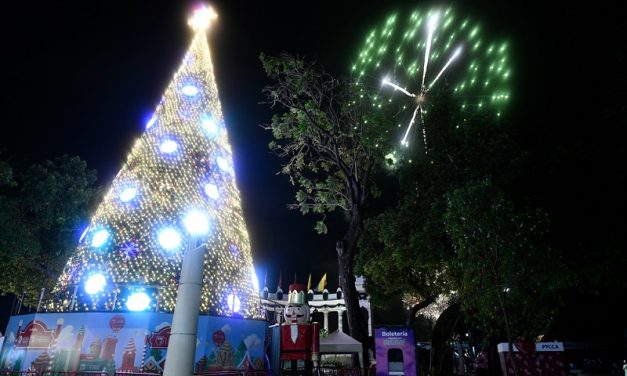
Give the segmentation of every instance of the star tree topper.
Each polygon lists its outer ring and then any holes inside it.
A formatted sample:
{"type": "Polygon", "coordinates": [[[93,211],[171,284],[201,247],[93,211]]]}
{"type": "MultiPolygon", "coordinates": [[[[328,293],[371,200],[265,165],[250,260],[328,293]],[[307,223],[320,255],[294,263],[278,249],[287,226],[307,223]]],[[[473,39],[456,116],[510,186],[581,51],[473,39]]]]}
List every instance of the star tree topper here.
{"type": "Polygon", "coordinates": [[[196,31],[201,30],[205,30],[209,28],[213,20],[217,19],[217,13],[213,9],[213,8],[202,5],[198,9],[194,10],[193,16],[188,20],[188,24],[196,31]]]}

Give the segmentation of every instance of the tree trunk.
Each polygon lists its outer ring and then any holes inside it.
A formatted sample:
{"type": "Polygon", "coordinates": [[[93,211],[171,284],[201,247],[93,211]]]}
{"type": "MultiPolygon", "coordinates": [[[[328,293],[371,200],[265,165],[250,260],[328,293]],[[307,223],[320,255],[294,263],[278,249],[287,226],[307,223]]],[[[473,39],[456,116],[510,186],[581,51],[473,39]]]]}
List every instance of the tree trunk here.
{"type": "Polygon", "coordinates": [[[503,373],[501,369],[499,353],[497,348],[499,340],[498,342],[493,338],[488,339],[488,347],[487,351],[488,355],[488,376],[501,376],[503,373]]]}
{"type": "MultiPolygon", "coordinates": [[[[369,341],[367,329],[367,324],[364,317],[361,312],[359,301],[358,293],[355,286],[355,279],[352,262],[350,262],[344,257],[338,257],[341,279],[340,284],[345,302],[348,321],[349,333],[353,338],[362,343],[363,348],[364,366],[367,367],[369,363],[368,355],[369,341]]],[[[342,247],[342,242],[338,242],[337,248],[342,247]]]]}
{"type": "Polygon", "coordinates": [[[337,242],[336,249],[338,256],[338,262],[340,278],[340,286],[344,295],[350,336],[362,343],[363,349],[363,353],[364,367],[368,367],[369,363],[368,351],[369,347],[369,340],[366,319],[360,309],[358,293],[355,286],[354,263],[357,243],[362,230],[363,222],[360,211],[355,208],[352,212],[351,221],[342,241],[337,242]]]}
{"type": "Polygon", "coordinates": [[[447,375],[452,374],[452,362],[446,362],[447,357],[452,356],[450,347],[446,344],[451,337],[460,317],[460,307],[458,303],[454,303],[446,308],[438,318],[434,326],[431,343],[430,373],[438,375],[447,375]]]}
{"type": "Polygon", "coordinates": [[[513,335],[506,308],[505,308],[503,295],[499,292],[497,293],[499,302],[502,312],[504,320],[507,338],[508,340],[508,346],[509,356],[511,361],[515,376],[519,376],[518,364],[516,358],[513,347],[513,335]]]}

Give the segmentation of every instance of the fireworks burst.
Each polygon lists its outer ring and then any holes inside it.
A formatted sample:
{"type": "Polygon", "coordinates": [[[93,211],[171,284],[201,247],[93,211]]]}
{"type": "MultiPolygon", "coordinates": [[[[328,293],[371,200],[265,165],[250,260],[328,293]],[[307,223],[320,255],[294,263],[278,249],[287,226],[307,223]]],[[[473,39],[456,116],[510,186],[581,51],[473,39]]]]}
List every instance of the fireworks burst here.
{"type": "Polygon", "coordinates": [[[493,42],[482,37],[480,24],[458,17],[450,8],[445,10],[415,10],[405,21],[394,15],[390,16],[382,26],[371,31],[351,68],[352,74],[357,78],[362,97],[371,98],[373,107],[386,108],[394,106],[398,109],[399,119],[398,127],[403,128],[401,145],[407,147],[415,124],[419,124],[422,131],[424,146],[427,151],[427,137],[424,124],[429,102],[429,96],[447,81],[454,95],[460,99],[460,111],[489,111],[499,118],[510,98],[510,83],[511,71],[507,41],[493,42]]]}

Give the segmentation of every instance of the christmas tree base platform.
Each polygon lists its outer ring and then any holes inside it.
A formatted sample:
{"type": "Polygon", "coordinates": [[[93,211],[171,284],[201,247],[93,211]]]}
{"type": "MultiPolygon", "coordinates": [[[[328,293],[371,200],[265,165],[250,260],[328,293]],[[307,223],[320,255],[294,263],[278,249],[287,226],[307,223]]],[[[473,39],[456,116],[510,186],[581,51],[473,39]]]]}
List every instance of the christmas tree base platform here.
{"type": "MultiPolygon", "coordinates": [[[[5,339],[0,355],[0,371],[34,371],[40,373],[46,370],[62,372],[88,371],[125,372],[162,372],[166,359],[172,319],[172,313],[142,312],[78,312],[74,313],[41,313],[12,316],[7,327],[5,339]]],[[[263,369],[265,357],[264,346],[268,322],[261,320],[199,315],[194,371],[200,373],[214,370],[263,369]]]]}

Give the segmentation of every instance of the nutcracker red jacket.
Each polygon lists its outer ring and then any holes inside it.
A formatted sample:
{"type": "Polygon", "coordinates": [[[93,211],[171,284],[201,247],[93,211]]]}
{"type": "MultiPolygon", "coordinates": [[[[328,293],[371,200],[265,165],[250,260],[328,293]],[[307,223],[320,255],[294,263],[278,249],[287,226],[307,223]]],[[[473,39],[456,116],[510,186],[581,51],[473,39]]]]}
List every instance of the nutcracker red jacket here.
{"type": "Polygon", "coordinates": [[[285,324],[281,326],[281,360],[311,360],[312,353],[319,353],[319,342],[318,327],[317,322],[313,324],[285,324]],[[292,338],[292,326],[297,327],[297,334],[295,342],[292,338]]]}

